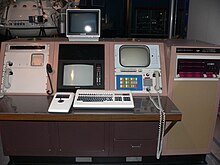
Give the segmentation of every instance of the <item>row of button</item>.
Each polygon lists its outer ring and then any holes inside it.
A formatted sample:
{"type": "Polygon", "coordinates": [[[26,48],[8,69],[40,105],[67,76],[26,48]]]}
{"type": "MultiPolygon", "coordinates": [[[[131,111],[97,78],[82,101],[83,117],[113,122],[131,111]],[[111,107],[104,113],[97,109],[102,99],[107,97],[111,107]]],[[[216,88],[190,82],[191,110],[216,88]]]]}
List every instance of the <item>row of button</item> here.
{"type": "MultiPolygon", "coordinates": [[[[111,97],[99,97],[85,96],[79,96],[77,99],[77,101],[90,102],[100,102],[109,101],[113,101],[113,98],[111,97]]],[[[130,97],[118,97],[118,96],[114,98],[116,102],[117,101],[131,101],[130,97]]]]}

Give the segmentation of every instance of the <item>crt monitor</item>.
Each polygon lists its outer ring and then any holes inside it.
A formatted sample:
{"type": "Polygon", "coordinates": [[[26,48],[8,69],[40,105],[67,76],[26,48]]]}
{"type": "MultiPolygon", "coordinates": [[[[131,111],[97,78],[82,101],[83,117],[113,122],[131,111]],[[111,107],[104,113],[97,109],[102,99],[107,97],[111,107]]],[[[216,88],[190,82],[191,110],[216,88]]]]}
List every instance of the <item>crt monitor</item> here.
{"type": "Polygon", "coordinates": [[[149,66],[150,62],[150,51],[148,47],[144,46],[122,46],[121,48],[120,46],[119,60],[121,65],[125,67],[145,67],[149,66]]]}
{"type": "Polygon", "coordinates": [[[92,86],[93,84],[93,79],[94,75],[93,74],[94,66],[90,64],[65,64],[63,67],[63,85],[66,86],[92,86]]]}
{"type": "Polygon", "coordinates": [[[68,37],[69,41],[98,41],[100,36],[101,30],[100,31],[101,25],[101,13],[100,9],[67,9],[66,12],[66,36],[68,37]]]}
{"type": "Polygon", "coordinates": [[[104,71],[104,65],[103,61],[99,60],[61,60],[60,62],[59,60],[58,73],[58,91],[69,92],[71,91],[74,92],[78,89],[103,89],[104,87],[103,73],[104,71]]]}

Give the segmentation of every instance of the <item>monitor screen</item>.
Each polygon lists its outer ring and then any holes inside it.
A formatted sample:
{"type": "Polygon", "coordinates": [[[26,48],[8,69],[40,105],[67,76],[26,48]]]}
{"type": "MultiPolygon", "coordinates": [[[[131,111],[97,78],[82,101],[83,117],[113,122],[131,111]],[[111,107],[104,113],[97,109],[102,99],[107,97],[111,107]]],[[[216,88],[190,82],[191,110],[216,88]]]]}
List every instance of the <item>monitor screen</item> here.
{"type": "Polygon", "coordinates": [[[100,37],[100,22],[101,18],[100,13],[100,9],[67,9],[66,18],[66,33],[67,37],[71,40],[71,39],[80,40],[78,41],[85,39],[91,40],[95,38],[96,39],[100,37]]]}
{"type": "Polygon", "coordinates": [[[150,65],[150,51],[148,47],[146,46],[142,46],[124,45],[123,47],[122,45],[119,51],[119,56],[120,64],[125,67],[146,67],[150,65]]]}
{"type": "Polygon", "coordinates": [[[93,65],[79,64],[66,64],[68,65],[64,65],[63,72],[63,86],[93,86],[93,72],[94,70],[93,65]]]}

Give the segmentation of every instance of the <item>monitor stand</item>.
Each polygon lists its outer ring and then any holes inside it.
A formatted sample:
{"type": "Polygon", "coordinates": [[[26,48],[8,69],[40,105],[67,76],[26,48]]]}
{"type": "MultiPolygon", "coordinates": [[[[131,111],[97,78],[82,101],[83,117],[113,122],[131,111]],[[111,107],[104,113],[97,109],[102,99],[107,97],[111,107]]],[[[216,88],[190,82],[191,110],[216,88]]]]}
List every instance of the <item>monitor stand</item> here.
{"type": "Polygon", "coordinates": [[[81,42],[88,41],[99,41],[99,37],[84,37],[86,38],[82,37],[68,37],[68,40],[71,41],[83,41],[81,42]]]}

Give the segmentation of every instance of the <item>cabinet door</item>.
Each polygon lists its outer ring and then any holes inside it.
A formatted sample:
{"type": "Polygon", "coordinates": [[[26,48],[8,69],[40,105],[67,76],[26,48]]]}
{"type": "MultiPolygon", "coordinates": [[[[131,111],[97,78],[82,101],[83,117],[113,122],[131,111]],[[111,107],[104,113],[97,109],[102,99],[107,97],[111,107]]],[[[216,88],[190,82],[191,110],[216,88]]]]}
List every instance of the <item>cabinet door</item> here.
{"type": "Polygon", "coordinates": [[[115,156],[142,156],[155,155],[156,153],[157,144],[158,128],[158,123],[156,122],[116,122],[111,124],[111,144],[110,155],[115,156]]]}
{"type": "Polygon", "coordinates": [[[0,127],[2,142],[4,153],[5,155],[16,156],[49,156],[54,154],[55,150],[52,145],[51,133],[52,127],[52,123],[42,122],[34,122],[12,121],[8,121],[6,122],[2,122],[0,123],[0,127]]]}
{"type": "Polygon", "coordinates": [[[59,151],[60,151],[59,155],[66,156],[100,156],[107,155],[108,151],[108,128],[106,123],[102,122],[60,122],[59,124],[58,122],[59,132],[59,151]]]}

